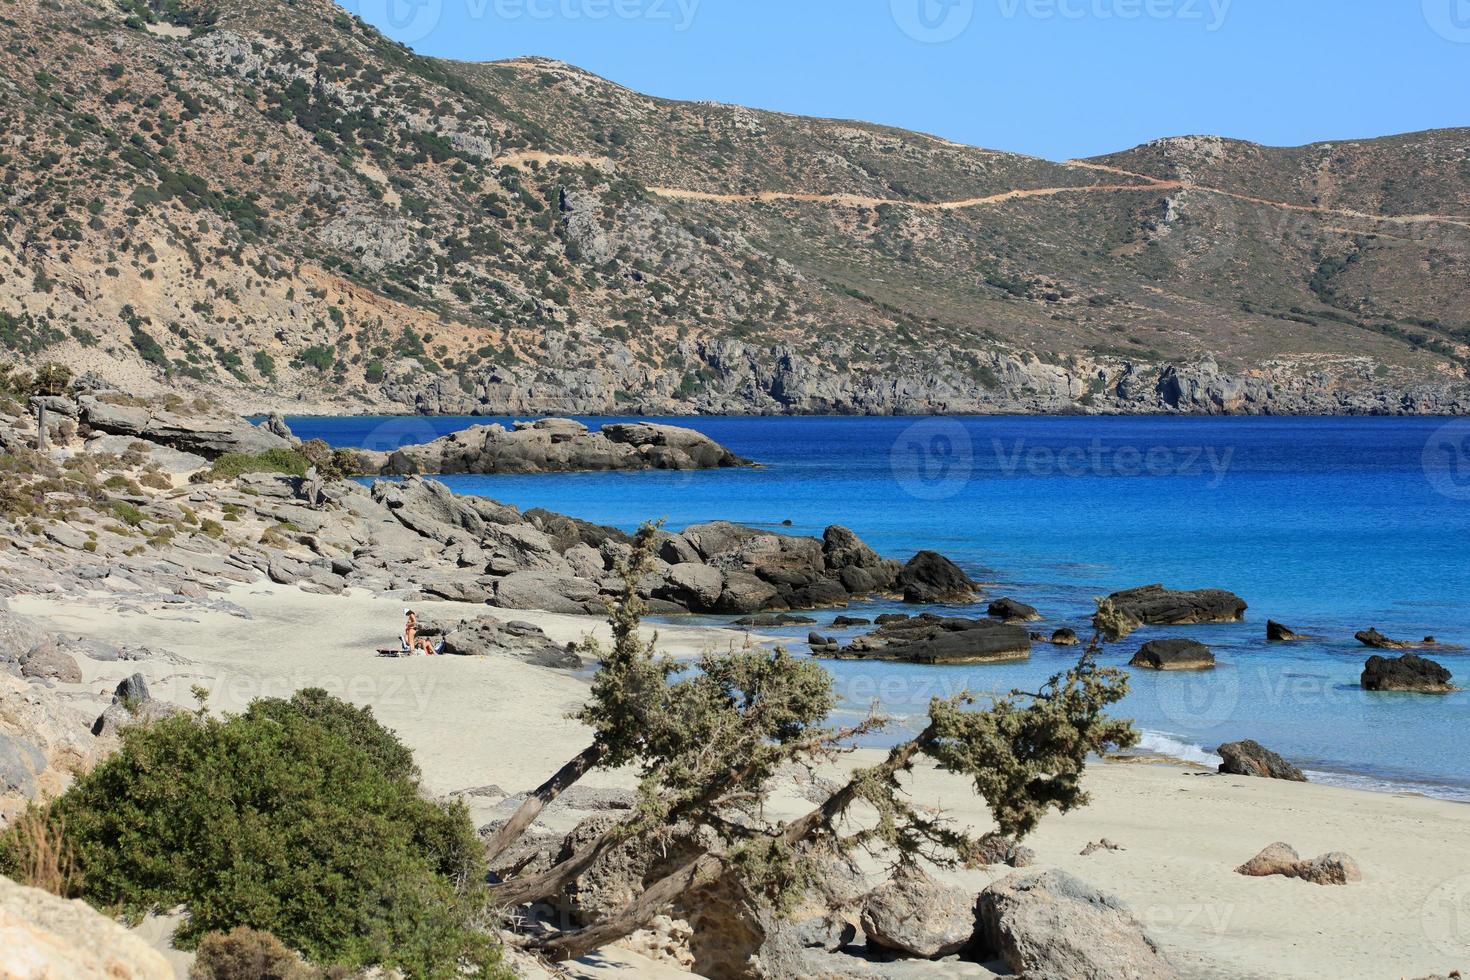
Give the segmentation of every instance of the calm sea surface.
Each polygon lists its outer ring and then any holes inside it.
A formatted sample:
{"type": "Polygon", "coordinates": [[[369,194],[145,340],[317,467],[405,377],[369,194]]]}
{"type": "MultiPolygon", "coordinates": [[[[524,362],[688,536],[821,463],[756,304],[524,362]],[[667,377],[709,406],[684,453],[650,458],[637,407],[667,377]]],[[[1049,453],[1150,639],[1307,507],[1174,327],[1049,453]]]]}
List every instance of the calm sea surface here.
{"type": "MultiPolygon", "coordinates": [[[[885,555],[905,559],[921,548],[938,549],[987,584],[986,600],[1006,594],[1041,609],[1046,630],[1068,624],[1083,633],[1095,596],[1141,584],[1229,588],[1251,603],[1245,624],[1145,630],[1108,649],[1104,659],[1122,666],[1146,639],[1182,635],[1208,643],[1221,662],[1215,672],[1186,675],[1135,673],[1124,710],[1147,732],[1144,748],[1206,763],[1221,742],[1253,737],[1331,781],[1384,789],[1405,789],[1470,801],[1470,693],[1441,697],[1367,694],[1357,684],[1367,651],[1352,636],[1370,625],[1401,639],[1435,638],[1470,647],[1470,422],[1414,419],[1174,419],[1077,417],[936,419],[706,418],[676,420],[765,465],[759,469],[700,472],[444,478],[453,489],[529,508],[538,506],[630,530],[647,519],[665,519],[672,530],[716,518],[814,535],[831,523],[847,525],[885,555]],[[1322,639],[1302,644],[1268,645],[1263,637],[1268,618],[1322,639]]],[[[875,700],[902,722],[922,716],[930,697],[967,688],[980,691],[1032,687],[1068,664],[1074,654],[1039,644],[1030,662],[1017,665],[949,668],[829,662],[848,711],[859,712],[875,700]]],[[[493,419],[291,418],[296,435],[344,446],[388,449],[493,419]]],[[[1470,653],[1432,654],[1470,687],[1470,653]]],[[[805,628],[788,631],[804,651],[805,628]]]]}

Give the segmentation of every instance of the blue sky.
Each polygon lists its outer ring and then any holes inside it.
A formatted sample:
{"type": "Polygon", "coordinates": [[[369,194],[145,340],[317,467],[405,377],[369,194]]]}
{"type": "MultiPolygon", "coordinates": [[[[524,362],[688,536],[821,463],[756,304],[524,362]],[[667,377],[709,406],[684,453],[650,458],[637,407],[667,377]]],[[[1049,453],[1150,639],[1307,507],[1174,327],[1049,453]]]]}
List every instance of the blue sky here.
{"type": "Polygon", "coordinates": [[[533,53],[564,60],[645,93],[672,98],[719,101],[808,115],[861,119],[929,132],[961,142],[1058,159],[1101,154],[1165,136],[1207,132],[1280,146],[1470,124],[1470,0],[345,0],[344,6],[425,55],[488,61],[533,53]]]}

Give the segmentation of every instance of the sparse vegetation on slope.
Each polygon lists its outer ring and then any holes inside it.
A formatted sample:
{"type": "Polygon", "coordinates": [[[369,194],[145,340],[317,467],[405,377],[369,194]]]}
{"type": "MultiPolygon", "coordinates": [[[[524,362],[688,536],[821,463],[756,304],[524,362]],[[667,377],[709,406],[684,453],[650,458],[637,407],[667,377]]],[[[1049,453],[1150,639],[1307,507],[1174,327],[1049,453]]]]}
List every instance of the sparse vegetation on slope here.
{"type": "MultiPolygon", "coordinates": [[[[1286,151],[1210,140],[1165,141],[1099,161],[1056,163],[966,147],[890,128],[648,98],[564,65],[533,58],[483,66],[416,56],[325,0],[81,4],[58,0],[9,10],[0,127],[13,137],[0,155],[0,175],[26,205],[0,213],[0,343],[14,352],[106,369],[126,383],[258,391],[366,407],[394,404],[420,411],[611,411],[636,403],[666,410],[918,411],[998,406],[1151,408],[1160,397],[1128,373],[1215,358],[1221,371],[1353,394],[1435,386],[1417,405],[1448,410],[1464,387],[1470,325],[1470,182],[1463,129],[1286,151]]],[[[1394,407],[1388,394],[1361,410],[1394,407]]]]}

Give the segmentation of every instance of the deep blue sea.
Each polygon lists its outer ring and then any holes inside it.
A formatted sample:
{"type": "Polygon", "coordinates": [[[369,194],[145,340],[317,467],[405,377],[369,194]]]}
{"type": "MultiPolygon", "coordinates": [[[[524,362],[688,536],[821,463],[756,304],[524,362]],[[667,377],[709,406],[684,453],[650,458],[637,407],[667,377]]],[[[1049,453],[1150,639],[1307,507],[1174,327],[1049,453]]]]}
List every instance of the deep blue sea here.
{"type": "MultiPolygon", "coordinates": [[[[444,478],[451,488],[528,508],[541,507],[631,530],[648,519],[664,519],[672,530],[717,518],[816,536],[827,524],[845,524],[885,555],[903,559],[926,547],[951,556],[987,585],[986,600],[1006,594],[1041,609],[1045,630],[1068,624],[1083,633],[1096,596],[1140,584],[1230,588],[1251,604],[1244,624],[1145,630],[1107,650],[1104,660],[1123,666],[1146,639],[1184,635],[1208,643],[1221,663],[1214,672],[1184,675],[1133,672],[1132,692],[1121,710],[1135,719],[1150,750],[1205,763],[1221,742],[1253,737],[1329,781],[1470,800],[1470,692],[1442,697],[1368,694],[1357,683],[1367,651],[1352,635],[1371,626],[1397,638],[1470,645],[1470,421],[1410,419],[993,417],[956,419],[708,418],[678,419],[763,465],[760,469],[697,472],[444,478]],[[1322,638],[1310,643],[1268,646],[1264,637],[1268,618],[1322,638]]],[[[874,700],[901,722],[918,718],[936,694],[1030,688],[1072,662],[1073,653],[1038,644],[1030,663],[952,668],[829,662],[847,711],[861,712],[874,700]]],[[[386,449],[497,420],[458,418],[290,418],[295,434],[343,446],[386,449]]],[[[1470,687],[1470,653],[1431,653],[1470,687]]],[[[804,650],[804,628],[790,631],[794,649],[804,650]]]]}

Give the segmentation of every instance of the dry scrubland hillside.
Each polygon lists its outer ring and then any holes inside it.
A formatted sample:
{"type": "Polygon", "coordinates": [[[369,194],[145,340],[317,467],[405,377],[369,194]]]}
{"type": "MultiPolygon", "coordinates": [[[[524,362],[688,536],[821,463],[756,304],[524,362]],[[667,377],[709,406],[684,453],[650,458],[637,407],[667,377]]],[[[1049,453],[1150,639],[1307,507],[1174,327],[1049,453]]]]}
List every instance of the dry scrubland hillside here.
{"type": "Polygon", "coordinates": [[[255,2],[0,0],[0,194],[0,340],[18,362],[60,360],[136,390],[204,386],[244,407],[283,404],[453,412],[1114,410],[1423,412],[1470,411],[1470,130],[1453,131],[1277,150],[1211,138],[1168,139],[1096,161],[1057,163],[966,147],[890,128],[648,98],[565,65],[539,60],[467,65],[415,56],[324,0],[255,2]]]}

